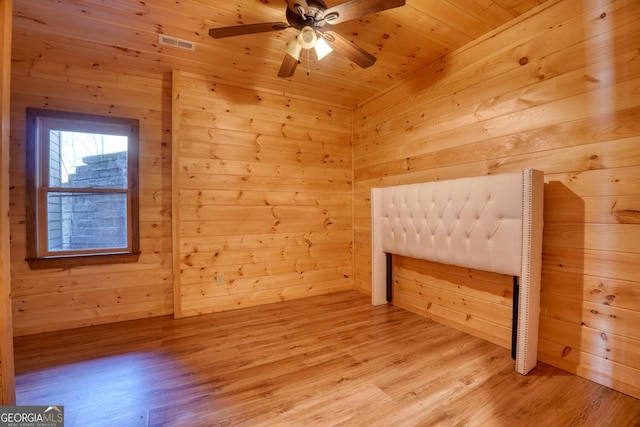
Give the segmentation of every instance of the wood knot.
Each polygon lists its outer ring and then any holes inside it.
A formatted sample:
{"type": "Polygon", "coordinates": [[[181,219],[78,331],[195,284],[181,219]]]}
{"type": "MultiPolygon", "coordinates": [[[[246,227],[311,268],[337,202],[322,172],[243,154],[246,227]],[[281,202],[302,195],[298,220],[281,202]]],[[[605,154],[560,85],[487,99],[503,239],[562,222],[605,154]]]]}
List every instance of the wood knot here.
{"type": "Polygon", "coordinates": [[[521,59],[520,57],[519,64],[523,66],[527,64],[528,62],[528,58],[526,57],[522,57],[521,59]]]}
{"type": "Polygon", "coordinates": [[[640,210],[619,210],[611,212],[618,222],[622,224],[640,224],[640,210]]]}

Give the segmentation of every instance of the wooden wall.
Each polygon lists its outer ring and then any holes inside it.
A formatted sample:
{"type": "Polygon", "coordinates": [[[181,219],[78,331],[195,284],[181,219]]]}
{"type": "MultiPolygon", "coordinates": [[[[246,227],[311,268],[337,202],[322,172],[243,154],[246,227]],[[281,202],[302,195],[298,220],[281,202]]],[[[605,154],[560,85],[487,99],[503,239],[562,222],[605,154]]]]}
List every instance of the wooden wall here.
{"type": "MultiPolygon", "coordinates": [[[[369,195],[370,187],[517,171],[531,167],[545,171],[545,218],[539,359],[640,398],[640,244],[640,60],[640,2],[624,0],[594,2],[550,1],[517,19],[511,25],[442,59],[388,92],[359,106],[354,113],[355,245],[354,279],[356,288],[370,294],[370,228],[369,195]]],[[[422,262],[400,259],[395,270],[396,304],[508,346],[508,314],[511,303],[510,284],[498,276],[422,262]]]]}
{"type": "Polygon", "coordinates": [[[116,65],[110,69],[88,58],[59,55],[57,60],[35,61],[21,58],[30,58],[29,46],[14,45],[11,110],[11,256],[14,328],[16,335],[27,334],[167,314],[173,312],[171,245],[171,162],[170,158],[171,120],[171,75],[137,72],[123,73],[116,65]],[[134,118],[140,120],[140,222],[141,256],[137,263],[62,269],[30,270],[25,260],[25,192],[24,165],[25,111],[27,107],[44,108],[134,118]]]}
{"type": "Polygon", "coordinates": [[[174,78],[173,212],[176,316],[184,316],[219,311],[315,295],[352,288],[352,158],[351,135],[352,114],[350,110],[307,100],[290,98],[280,93],[230,87],[198,75],[176,72],[174,78]]]}
{"type": "Polygon", "coordinates": [[[15,405],[15,390],[13,354],[13,340],[11,302],[11,279],[9,258],[10,246],[9,195],[9,158],[10,112],[11,37],[12,25],[12,0],[0,0],[0,255],[0,397],[0,405],[15,405]]]}
{"type": "MultiPolygon", "coordinates": [[[[127,67],[111,51],[44,42],[51,33],[32,34],[13,44],[10,157],[11,267],[14,330],[17,335],[172,313],[185,316],[302,297],[355,287],[370,293],[370,240],[369,189],[376,186],[517,171],[532,166],[546,173],[544,261],[539,359],[640,398],[640,279],[636,276],[640,257],[640,60],[640,3],[630,0],[589,2],[550,0],[486,37],[448,55],[387,92],[358,106],[355,111],[289,96],[282,92],[229,87],[199,75],[176,72],[173,83],[165,64],[128,51],[127,67]],[[137,264],[31,271],[25,262],[24,134],[26,106],[138,118],[141,122],[141,217],[142,257],[137,264]]],[[[397,304],[508,347],[512,291],[509,277],[398,258],[396,265],[397,304]]]]}

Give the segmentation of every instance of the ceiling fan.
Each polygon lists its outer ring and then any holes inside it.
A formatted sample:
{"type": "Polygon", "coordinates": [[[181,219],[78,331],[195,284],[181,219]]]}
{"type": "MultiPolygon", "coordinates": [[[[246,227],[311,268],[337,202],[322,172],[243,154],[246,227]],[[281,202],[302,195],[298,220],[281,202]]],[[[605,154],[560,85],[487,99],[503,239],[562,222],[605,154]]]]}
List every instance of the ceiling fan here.
{"type": "Polygon", "coordinates": [[[314,49],[319,60],[334,50],[364,69],[376,63],[376,57],[366,51],[335,31],[331,25],[337,24],[371,14],[405,5],[405,0],[350,0],[332,7],[327,7],[323,0],[286,0],[287,5],[286,14],[287,23],[283,22],[274,22],[243,25],[210,29],[208,34],[215,39],[241,35],[284,30],[288,28],[294,28],[300,31],[297,37],[288,44],[278,77],[292,77],[299,62],[302,49],[314,49]]]}

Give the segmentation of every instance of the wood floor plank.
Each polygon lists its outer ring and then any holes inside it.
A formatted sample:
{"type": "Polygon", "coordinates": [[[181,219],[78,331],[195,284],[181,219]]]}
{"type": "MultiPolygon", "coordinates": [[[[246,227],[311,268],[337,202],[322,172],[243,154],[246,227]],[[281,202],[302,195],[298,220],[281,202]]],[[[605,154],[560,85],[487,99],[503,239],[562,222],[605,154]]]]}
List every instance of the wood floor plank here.
{"type": "Polygon", "coordinates": [[[488,425],[601,426],[640,426],[640,401],[542,363],[525,377],[516,372],[508,350],[392,306],[371,307],[369,297],[351,291],[184,319],[160,317],[15,338],[17,400],[20,405],[65,405],[66,427],[75,426],[390,426],[484,426],[488,425]]]}

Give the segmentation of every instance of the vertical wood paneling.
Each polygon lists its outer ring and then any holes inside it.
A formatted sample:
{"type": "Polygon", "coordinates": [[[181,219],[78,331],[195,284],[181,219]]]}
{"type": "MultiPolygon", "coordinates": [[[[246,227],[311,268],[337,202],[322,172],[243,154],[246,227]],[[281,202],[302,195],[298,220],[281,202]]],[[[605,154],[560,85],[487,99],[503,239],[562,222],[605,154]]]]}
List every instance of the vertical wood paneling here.
{"type": "Polygon", "coordinates": [[[117,73],[77,66],[76,58],[60,58],[60,62],[16,62],[12,74],[11,201],[11,257],[13,296],[14,330],[17,335],[56,330],[168,314],[173,312],[171,253],[171,201],[170,140],[171,118],[170,107],[171,81],[165,75],[145,73],[117,73]],[[140,237],[141,255],[138,263],[79,267],[67,269],[30,270],[25,260],[24,140],[25,112],[26,107],[34,107],[133,118],[140,121],[140,196],[140,237]]]}
{"type": "MultiPolygon", "coordinates": [[[[369,192],[371,187],[517,171],[528,167],[545,171],[545,223],[539,359],[630,394],[640,397],[640,340],[635,327],[640,320],[638,227],[640,223],[640,68],[637,51],[640,44],[640,4],[623,0],[594,2],[549,2],[520,17],[507,27],[444,58],[385,94],[362,104],[354,113],[355,232],[355,287],[370,294],[369,192]]],[[[442,267],[424,262],[410,262],[395,270],[397,304],[483,337],[504,337],[495,325],[504,321],[502,309],[496,310],[495,323],[472,321],[500,305],[509,306],[505,287],[473,289],[463,272],[442,274],[442,267]],[[450,285],[448,290],[434,285],[445,282],[450,285]]]]}
{"type": "Polygon", "coordinates": [[[174,101],[173,196],[175,201],[173,214],[175,279],[176,314],[187,316],[263,304],[352,288],[352,185],[351,112],[346,109],[289,97],[265,91],[236,88],[216,83],[202,76],[177,72],[174,78],[174,101]]]}
{"type": "Polygon", "coordinates": [[[13,354],[13,340],[11,298],[10,243],[9,194],[10,190],[9,177],[9,162],[10,152],[9,148],[10,126],[10,93],[12,9],[12,0],[0,0],[0,249],[0,405],[15,405],[15,380],[13,354]]]}

